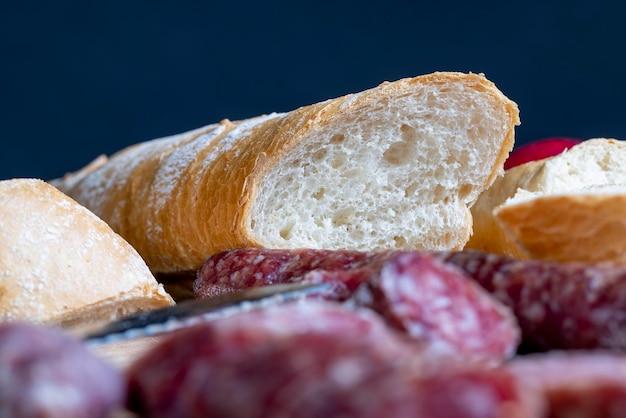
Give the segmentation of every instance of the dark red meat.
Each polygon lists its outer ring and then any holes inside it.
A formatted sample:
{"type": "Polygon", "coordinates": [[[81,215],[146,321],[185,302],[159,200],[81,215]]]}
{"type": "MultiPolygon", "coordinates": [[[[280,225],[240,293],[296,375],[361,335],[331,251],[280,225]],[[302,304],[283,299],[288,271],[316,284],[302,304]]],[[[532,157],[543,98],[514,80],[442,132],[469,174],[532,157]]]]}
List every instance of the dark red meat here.
{"type": "Polygon", "coordinates": [[[312,270],[326,271],[333,272],[358,269],[368,265],[373,259],[380,258],[380,254],[372,252],[299,249],[289,250],[271,250],[256,248],[246,248],[225,252],[209,257],[202,266],[198,274],[199,279],[194,282],[194,291],[197,296],[204,297],[211,296],[232,290],[301,280],[304,275],[312,270]]]}
{"type": "Polygon", "coordinates": [[[584,349],[601,348],[626,350],[626,266],[608,264],[562,263],[543,261],[522,261],[503,256],[474,251],[438,254],[441,259],[462,269],[501,302],[512,308],[522,330],[524,351],[543,351],[553,349],[584,349]]]}
{"type": "Polygon", "coordinates": [[[390,329],[371,311],[330,302],[306,300],[243,313],[202,324],[177,333],[141,358],[130,369],[132,403],[137,410],[150,417],[213,417],[280,418],[357,417],[362,418],[399,417],[460,418],[535,417],[535,405],[524,398],[513,375],[504,370],[461,370],[449,369],[433,375],[429,355],[414,344],[407,344],[400,335],[390,329]]]}
{"type": "Polygon", "coordinates": [[[209,258],[200,271],[195,286],[197,297],[213,295],[215,289],[244,289],[249,287],[298,281],[315,283],[324,282],[333,284],[333,291],[324,296],[328,299],[332,299],[371,308],[386,318],[389,324],[402,330],[437,354],[456,358],[460,360],[497,363],[513,354],[517,348],[519,333],[517,325],[509,310],[499,303],[456,268],[447,265],[424,252],[412,251],[368,252],[313,250],[274,250],[251,248],[224,253],[209,258]]]}
{"type": "Polygon", "coordinates": [[[86,349],[82,344],[59,331],[29,324],[3,323],[0,327],[0,417],[23,418],[91,418],[106,417],[112,409],[123,406],[127,385],[121,373],[98,358],[86,349]]]}
{"type": "Polygon", "coordinates": [[[623,418],[626,414],[626,355],[601,352],[551,352],[518,357],[506,367],[517,376],[528,387],[534,389],[544,397],[548,408],[545,416],[549,418],[623,418]]]}

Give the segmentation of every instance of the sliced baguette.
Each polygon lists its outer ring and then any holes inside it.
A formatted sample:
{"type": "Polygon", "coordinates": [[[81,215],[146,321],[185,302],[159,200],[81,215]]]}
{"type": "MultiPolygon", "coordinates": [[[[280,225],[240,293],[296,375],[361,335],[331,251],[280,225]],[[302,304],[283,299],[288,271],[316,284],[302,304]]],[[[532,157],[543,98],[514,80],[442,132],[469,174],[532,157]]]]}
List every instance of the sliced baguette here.
{"type": "Polygon", "coordinates": [[[466,247],[510,255],[520,258],[597,262],[602,261],[626,262],[626,143],[612,139],[597,138],[585,141],[556,156],[518,166],[509,170],[481,195],[472,209],[474,220],[474,233],[466,247]]]}
{"type": "Polygon", "coordinates": [[[145,263],[133,248],[92,213],[44,181],[32,179],[14,179],[0,182],[0,321],[27,321],[39,323],[53,323],[68,327],[80,326],[114,319],[138,311],[171,305],[173,300],[156,281],[145,263]]]}
{"type": "Polygon", "coordinates": [[[514,128],[519,122],[517,106],[481,74],[438,73],[381,84],[376,88],[280,114],[276,113],[238,122],[225,121],[205,128],[203,132],[140,143],[92,166],[53,182],[57,187],[94,211],[135,247],[156,274],[197,270],[206,257],[219,251],[247,246],[279,248],[379,249],[384,248],[459,249],[468,241],[472,226],[469,207],[500,173],[514,142],[514,128]]]}

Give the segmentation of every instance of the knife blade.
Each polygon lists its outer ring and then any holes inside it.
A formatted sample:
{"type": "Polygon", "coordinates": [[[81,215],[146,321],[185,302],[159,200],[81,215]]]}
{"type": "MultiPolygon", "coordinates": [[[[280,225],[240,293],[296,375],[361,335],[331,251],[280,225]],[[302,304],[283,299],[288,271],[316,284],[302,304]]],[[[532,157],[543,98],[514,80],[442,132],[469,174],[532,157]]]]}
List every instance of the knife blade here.
{"type": "Polygon", "coordinates": [[[230,292],[215,297],[185,300],[173,306],[142,312],[118,319],[94,330],[83,331],[81,337],[86,345],[102,345],[137,338],[155,335],[186,327],[202,321],[223,317],[239,312],[285,302],[324,292],[331,288],[328,283],[305,284],[301,283],[271,285],[230,292]]]}

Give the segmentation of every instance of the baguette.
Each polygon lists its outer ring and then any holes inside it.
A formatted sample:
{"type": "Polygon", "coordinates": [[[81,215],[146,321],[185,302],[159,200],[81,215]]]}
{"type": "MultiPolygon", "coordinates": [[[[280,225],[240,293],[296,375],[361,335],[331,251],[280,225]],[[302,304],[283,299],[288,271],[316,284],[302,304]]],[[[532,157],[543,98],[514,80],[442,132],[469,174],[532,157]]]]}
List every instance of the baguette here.
{"type": "Polygon", "coordinates": [[[466,247],[504,254],[524,259],[541,259],[558,261],[615,262],[626,263],[626,142],[611,139],[597,138],[585,141],[556,156],[524,164],[510,169],[481,195],[471,210],[474,218],[474,233],[466,247]]]}
{"type": "Polygon", "coordinates": [[[34,179],[15,179],[0,181],[0,321],[26,321],[38,323],[53,323],[67,327],[76,327],[114,319],[127,314],[173,304],[172,299],[158,283],[136,251],[91,212],[43,181],[34,179]]]}
{"type": "Polygon", "coordinates": [[[469,207],[503,170],[503,164],[514,143],[514,126],[519,124],[518,107],[481,74],[435,73],[381,84],[374,89],[303,107],[287,113],[274,113],[238,122],[224,121],[187,134],[137,144],[52,183],[96,213],[138,250],[154,273],[167,274],[196,271],[210,254],[239,247],[357,249],[460,249],[468,240],[473,225],[469,207]]]}

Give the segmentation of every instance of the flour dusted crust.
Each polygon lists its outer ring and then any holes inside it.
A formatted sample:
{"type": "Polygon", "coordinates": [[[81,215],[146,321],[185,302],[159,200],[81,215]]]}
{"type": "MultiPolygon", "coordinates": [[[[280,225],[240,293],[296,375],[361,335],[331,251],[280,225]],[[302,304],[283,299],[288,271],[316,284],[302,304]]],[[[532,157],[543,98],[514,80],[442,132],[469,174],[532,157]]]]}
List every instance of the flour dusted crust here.
{"type": "Polygon", "coordinates": [[[471,210],[474,217],[474,233],[466,247],[510,255],[524,259],[543,259],[560,261],[613,262],[626,263],[626,142],[613,139],[595,138],[583,142],[563,153],[543,160],[527,163],[510,169],[481,195],[471,210]]]}
{"type": "Polygon", "coordinates": [[[437,73],[383,84],[373,89],[308,106],[286,113],[275,113],[235,122],[226,120],[186,134],[140,143],[52,183],[93,211],[134,246],[155,273],[173,273],[196,270],[209,255],[224,250],[248,246],[375,249],[398,248],[459,249],[467,242],[473,225],[469,208],[480,192],[494,181],[514,143],[514,126],[519,123],[517,106],[481,74],[437,73]]]}
{"type": "Polygon", "coordinates": [[[112,319],[141,310],[165,306],[173,303],[171,298],[157,282],[138,253],[106,224],[85,208],[44,181],[32,179],[0,180],[0,320],[13,321],[53,322],[71,326],[112,319]]]}

